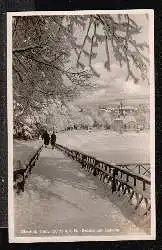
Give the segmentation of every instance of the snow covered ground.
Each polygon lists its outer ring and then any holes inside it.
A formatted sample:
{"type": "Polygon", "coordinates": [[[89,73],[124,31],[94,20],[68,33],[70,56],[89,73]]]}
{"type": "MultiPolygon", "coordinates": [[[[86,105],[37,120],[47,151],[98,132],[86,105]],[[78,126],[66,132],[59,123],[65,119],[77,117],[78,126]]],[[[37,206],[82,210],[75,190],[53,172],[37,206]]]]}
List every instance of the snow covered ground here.
{"type": "MultiPolygon", "coordinates": [[[[138,227],[136,215],[132,213],[132,208],[128,209],[128,203],[125,197],[121,199],[113,194],[95,177],[90,175],[80,168],[80,164],[64,156],[61,152],[54,150],[49,147],[41,152],[40,157],[27,181],[25,185],[25,191],[19,195],[15,194],[14,203],[15,236],[44,236],[83,235],[127,235],[132,234],[137,235],[146,234],[148,227],[144,229],[138,227]],[[89,233],[87,230],[93,230],[89,233]]],[[[135,134],[137,133],[127,133],[123,134],[111,133],[107,131],[97,131],[93,132],[83,131],[69,131],[69,132],[57,134],[57,142],[68,147],[83,151],[102,159],[113,162],[149,162],[149,134],[145,133],[135,134]]],[[[42,144],[42,140],[38,141],[14,141],[14,159],[20,159],[24,161],[42,144]]]]}
{"type": "Polygon", "coordinates": [[[89,154],[103,160],[114,163],[139,163],[137,162],[150,163],[150,153],[149,146],[150,148],[149,137],[149,132],[134,133],[136,132],[129,132],[121,134],[115,132],[105,131],[95,131],[89,132],[85,130],[83,131],[69,131],[65,133],[57,133],[57,143],[89,154]]]}
{"type": "Polygon", "coordinates": [[[42,145],[42,141],[36,140],[38,141],[32,140],[25,141],[23,140],[14,140],[13,147],[13,165],[14,169],[16,169],[23,166],[24,164],[28,163],[28,162],[33,155],[36,150],[42,145]],[[18,160],[19,162],[20,160],[21,166],[19,166],[18,160]]]}
{"type": "MultiPolygon", "coordinates": [[[[90,175],[80,168],[80,164],[67,158],[60,152],[49,147],[41,152],[40,157],[36,165],[32,170],[32,174],[29,178],[25,186],[25,192],[18,195],[15,194],[14,204],[15,236],[54,236],[77,235],[133,235],[146,235],[146,232],[142,229],[138,228],[134,223],[125,216],[115,204],[119,198],[114,198],[114,201],[110,201],[111,193],[107,188],[104,189],[103,184],[99,182],[96,177],[90,175]]],[[[123,197],[121,207],[124,208],[126,204],[123,197]]],[[[125,214],[129,214],[129,210],[125,210],[125,214]]]]}

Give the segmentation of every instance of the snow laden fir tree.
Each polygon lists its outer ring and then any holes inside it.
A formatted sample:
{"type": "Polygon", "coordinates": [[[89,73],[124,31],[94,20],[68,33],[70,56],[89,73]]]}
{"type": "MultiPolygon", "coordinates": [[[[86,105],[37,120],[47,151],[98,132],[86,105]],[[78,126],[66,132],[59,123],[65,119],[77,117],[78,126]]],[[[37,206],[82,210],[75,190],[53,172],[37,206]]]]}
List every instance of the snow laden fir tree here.
{"type": "Polygon", "coordinates": [[[84,95],[84,91],[93,91],[96,87],[96,81],[100,76],[93,66],[93,62],[98,57],[100,46],[105,46],[105,57],[104,65],[108,75],[111,70],[111,62],[115,59],[118,64],[122,67],[126,67],[127,71],[126,80],[132,79],[137,85],[140,79],[149,82],[148,78],[149,62],[145,52],[149,49],[147,43],[137,43],[136,36],[142,32],[142,28],[134,21],[132,15],[126,14],[120,14],[112,15],[108,14],[106,15],[90,15],[48,16],[15,16],[13,19],[13,76],[14,100],[14,130],[15,135],[22,136],[22,126],[30,127],[30,135],[35,136],[43,127],[50,126],[63,129],[76,125],[81,127],[90,126],[94,124],[104,124],[105,119],[92,110],[87,113],[81,111],[79,107],[74,107],[70,102],[78,96],[84,95]]]}

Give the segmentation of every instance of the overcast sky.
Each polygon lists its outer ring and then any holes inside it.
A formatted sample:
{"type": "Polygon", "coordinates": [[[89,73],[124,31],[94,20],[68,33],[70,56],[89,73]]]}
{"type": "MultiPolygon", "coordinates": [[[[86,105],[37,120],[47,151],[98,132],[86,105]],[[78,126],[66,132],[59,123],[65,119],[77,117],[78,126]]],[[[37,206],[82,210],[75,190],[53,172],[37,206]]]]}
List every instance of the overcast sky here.
{"type": "MultiPolygon", "coordinates": [[[[127,71],[125,67],[120,68],[118,64],[113,56],[112,50],[110,50],[111,56],[111,73],[104,69],[104,63],[106,58],[105,51],[105,45],[100,45],[97,52],[98,52],[97,58],[92,61],[93,66],[100,75],[100,78],[96,80],[98,88],[94,91],[90,93],[85,92],[84,95],[76,99],[74,103],[79,104],[99,104],[104,103],[102,104],[108,103],[106,104],[117,102],[121,98],[127,100],[128,103],[149,103],[149,84],[141,80],[139,84],[136,84],[131,80],[127,82],[125,80],[127,75],[127,71]]],[[[139,42],[148,42],[148,36],[149,22],[145,15],[138,14],[136,15],[131,15],[131,17],[136,23],[142,27],[141,33],[137,35],[134,39],[139,42]]],[[[84,37],[84,33],[80,28],[76,28],[75,32],[75,36],[79,38],[78,40],[81,44],[84,37]]],[[[70,64],[71,62],[72,66],[76,59],[75,55],[73,52],[72,54],[70,64]]],[[[82,62],[87,63],[86,59],[82,57],[82,62]]],[[[148,55],[148,51],[145,51],[145,55],[149,56],[148,55]]]]}

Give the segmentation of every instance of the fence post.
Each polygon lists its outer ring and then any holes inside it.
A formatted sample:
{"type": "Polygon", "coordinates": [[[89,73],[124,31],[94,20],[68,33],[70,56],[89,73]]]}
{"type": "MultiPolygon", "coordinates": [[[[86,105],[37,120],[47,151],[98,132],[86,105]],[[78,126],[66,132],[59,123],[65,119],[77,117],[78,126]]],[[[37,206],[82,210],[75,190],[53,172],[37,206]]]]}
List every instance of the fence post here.
{"type": "MultiPolygon", "coordinates": [[[[94,176],[100,175],[99,176],[103,177],[103,182],[106,177],[108,184],[110,181],[110,190],[112,190],[112,194],[114,192],[121,191],[124,195],[128,190],[129,200],[127,201],[131,201],[135,193],[142,194],[143,198],[146,199],[150,199],[147,192],[147,187],[146,184],[151,185],[151,180],[148,179],[143,176],[143,166],[142,164],[120,164],[116,165],[107,163],[93,157],[80,152],[75,151],[76,155],[75,159],[78,160],[78,154],[79,156],[79,161],[82,165],[82,168],[86,168],[88,171],[90,170],[94,176]],[[132,171],[127,167],[133,165],[131,166],[135,166],[136,172],[136,173],[132,171]],[[135,188],[140,184],[139,189],[135,188]],[[86,167],[87,163],[88,165],[87,169],[86,167]],[[126,168],[126,170],[124,169],[122,168],[126,168]],[[141,172],[142,174],[140,177],[141,172]],[[122,191],[121,189],[122,186],[122,191]]],[[[71,152],[72,150],[62,146],[59,148],[57,144],[56,145],[57,148],[63,150],[61,151],[71,152]]],[[[140,204],[141,204],[142,200],[143,199],[138,199],[138,204],[137,209],[140,204]]]]}
{"type": "Polygon", "coordinates": [[[112,194],[115,190],[116,192],[116,181],[115,176],[117,175],[118,171],[115,167],[113,170],[112,184],[112,194]]]}
{"type": "Polygon", "coordinates": [[[143,182],[143,191],[147,190],[146,189],[146,184],[144,180],[143,182]]]}

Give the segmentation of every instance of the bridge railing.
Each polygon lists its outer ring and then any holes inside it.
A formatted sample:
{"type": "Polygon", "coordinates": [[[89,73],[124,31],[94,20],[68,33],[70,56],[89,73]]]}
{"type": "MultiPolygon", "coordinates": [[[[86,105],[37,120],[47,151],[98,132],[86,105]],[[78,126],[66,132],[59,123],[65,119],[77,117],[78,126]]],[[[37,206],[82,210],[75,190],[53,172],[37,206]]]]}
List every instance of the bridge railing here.
{"type": "Polygon", "coordinates": [[[77,151],[58,144],[56,144],[56,148],[63,152],[69,157],[79,162],[84,169],[95,176],[98,176],[101,181],[109,186],[110,186],[112,193],[116,193],[126,195],[128,199],[128,201],[135,204],[135,209],[142,207],[143,215],[148,214],[151,208],[151,182],[150,178],[140,174],[132,172],[122,166],[117,165],[106,162],[86,154],[82,152],[77,151]]]}
{"type": "Polygon", "coordinates": [[[149,177],[151,176],[150,165],[149,163],[141,163],[135,164],[137,163],[130,163],[122,164],[118,163],[120,164],[115,164],[120,167],[128,170],[129,171],[140,174],[141,175],[143,175],[149,177]]]}
{"type": "Polygon", "coordinates": [[[38,149],[33,155],[29,161],[25,166],[24,168],[23,168],[20,163],[19,169],[14,170],[13,173],[14,188],[19,195],[20,191],[24,191],[25,180],[26,180],[31,173],[32,169],[35,165],[37,160],[38,160],[41,150],[42,152],[43,145],[38,148],[38,149]]]}

